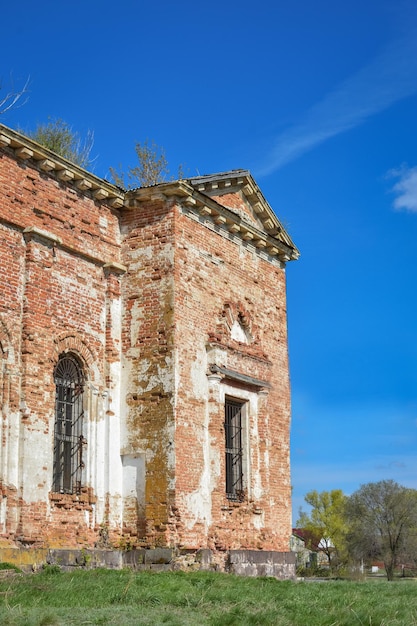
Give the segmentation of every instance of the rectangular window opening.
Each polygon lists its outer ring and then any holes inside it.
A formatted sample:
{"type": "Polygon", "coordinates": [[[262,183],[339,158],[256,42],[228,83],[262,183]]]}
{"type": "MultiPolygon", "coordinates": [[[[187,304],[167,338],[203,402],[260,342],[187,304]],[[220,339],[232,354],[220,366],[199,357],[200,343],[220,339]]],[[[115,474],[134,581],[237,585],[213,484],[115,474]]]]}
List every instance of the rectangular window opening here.
{"type": "Polygon", "coordinates": [[[229,500],[240,502],[244,500],[243,467],[243,412],[245,403],[237,400],[226,398],[225,403],[225,420],[224,424],[225,430],[225,463],[226,485],[226,495],[229,500]]]}

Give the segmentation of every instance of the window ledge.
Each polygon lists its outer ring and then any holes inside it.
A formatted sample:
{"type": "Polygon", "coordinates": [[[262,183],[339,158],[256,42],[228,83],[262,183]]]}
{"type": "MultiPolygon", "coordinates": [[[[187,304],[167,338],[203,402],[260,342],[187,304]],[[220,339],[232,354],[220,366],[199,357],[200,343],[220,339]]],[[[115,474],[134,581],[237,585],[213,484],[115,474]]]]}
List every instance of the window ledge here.
{"type": "Polygon", "coordinates": [[[209,368],[210,373],[221,376],[223,378],[232,380],[253,387],[264,390],[267,390],[271,388],[271,384],[269,382],[262,380],[256,378],[230,369],[218,366],[216,364],[212,364],[209,368]]]}

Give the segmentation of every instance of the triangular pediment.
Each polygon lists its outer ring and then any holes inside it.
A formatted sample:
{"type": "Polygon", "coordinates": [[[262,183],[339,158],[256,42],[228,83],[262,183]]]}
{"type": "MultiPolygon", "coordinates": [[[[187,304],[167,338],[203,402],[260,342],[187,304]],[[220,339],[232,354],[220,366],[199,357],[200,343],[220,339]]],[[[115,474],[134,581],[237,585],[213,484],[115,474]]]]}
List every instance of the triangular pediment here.
{"type": "Polygon", "coordinates": [[[294,258],[298,258],[298,251],[282,224],[266,200],[249,171],[245,170],[235,170],[228,172],[206,176],[196,177],[187,180],[195,189],[235,214],[240,221],[280,241],[294,251],[294,258]]]}

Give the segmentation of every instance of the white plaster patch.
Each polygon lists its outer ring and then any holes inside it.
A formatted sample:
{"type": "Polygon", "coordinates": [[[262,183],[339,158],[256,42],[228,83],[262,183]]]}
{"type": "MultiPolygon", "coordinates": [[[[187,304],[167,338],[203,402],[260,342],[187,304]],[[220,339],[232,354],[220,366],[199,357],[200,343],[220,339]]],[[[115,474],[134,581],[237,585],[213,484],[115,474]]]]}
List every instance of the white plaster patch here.
{"type": "Polygon", "coordinates": [[[202,348],[196,354],[195,359],[191,365],[192,396],[196,399],[203,400],[207,399],[208,389],[208,385],[206,372],[207,366],[207,354],[205,348],[202,348]]]}
{"type": "Polygon", "coordinates": [[[8,346],[7,363],[10,364],[14,364],[15,360],[15,356],[14,347],[11,345],[8,346]]]}
{"type": "Polygon", "coordinates": [[[264,463],[266,479],[266,484],[269,485],[270,483],[270,464],[269,466],[270,460],[269,449],[266,449],[264,453],[264,463]]]}
{"type": "Polygon", "coordinates": [[[20,412],[10,412],[9,419],[5,416],[3,418],[3,427],[6,434],[6,441],[2,447],[2,477],[7,483],[11,487],[17,488],[19,478],[19,443],[20,435],[19,431],[20,419],[20,412]]]}
{"type": "Polygon", "coordinates": [[[175,421],[173,421],[168,423],[166,427],[167,445],[167,464],[169,471],[168,487],[171,491],[175,489],[175,478],[176,474],[175,469],[175,464],[176,460],[175,455],[175,421]]]}
{"type": "Polygon", "coordinates": [[[172,359],[171,357],[165,357],[166,367],[162,367],[158,365],[158,369],[157,374],[151,375],[148,379],[147,385],[144,389],[145,393],[152,390],[162,384],[163,391],[166,393],[173,391],[174,379],[172,369],[171,367],[172,359]]]}
{"type": "Polygon", "coordinates": [[[154,449],[148,447],[147,449],[146,447],[145,456],[146,464],[151,464],[153,460],[157,453],[154,449]]]}
{"type": "Polygon", "coordinates": [[[106,323],[106,312],[105,307],[102,307],[102,309],[99,315],[99,324],[101,328],[104,328],[106,323]]]}
{"type": "Polygon", "coordinates": [[[237,341],[241,343],[248,343],[248,338],[244,328],[242,326],[237,319],[233,323],[230,333],[232,339],[237,341]]]}
{"type": "Polygon", "coordinates": [[[263,494],[261,475],[259,447],[260,442],[259,439],[258,410],[258,397],[252,397],[252,407],[250,425],[250,447],[251,453],[252,483],[252,494],[255,499],[260,499],[263,494]],[[256,466],[254,459],[257,460],[256,466]]]}
{"type": "Polygon", "coordinates": [[[209,425],[209,418],[208,409],[206,406],[203,428],[201,433],[198,439],[202,446],[203,460],[203,469],[200,478],[198,489],[185,496],[185,500],[188,511],[191,515],[191,519],[186,519],[185,524],[189,530],[198,522],[204,523],[206,533],[211,524],[212,520],[211,508],[212,506],[211,495],[213,487],[213,465],[218,467],[218,471],[220,471],[220,466],[216,450],[213,450],[210,444],[210,439],[208,427],[209,425]]]}
{"type": "Polygon", "coordinates": [[[127,501],[136,499],[139,509],[144,509],[145,489],[145,455],[143,454],[123,455],[122,459],[123,467],[123,499],[127,501]]]}
{"type": "MultiPolygon", "coordinates": [[[[40,422],[35,426],[25,429],[24,438],[24,448],[28,447],[31,450],[36,450],[36,455],[37,463],[32,465],[26,465],[22,475],[23,499],[28,504],[34,503],[43,500],[47,500],[49,490],[51,486],[50,481],[51,476],[50,472],[46,472],[44,468],[50,466],[51,454],[51,437],[44,434],[45,429],[44,424],[40,422]]],[[[27,458],[30,458],[30,452],[27,452],[27,458]]],[[[34,422],[37,420],[32,416],[34,422]]]]}
{"type": "Polygon", "coordinates": [[[134,346],[137,344],[140,328],[140,320],[142,320],[144,316],[143,312],[143,308],[138,300],[135,300],[131,309],[131,322],[130,327],[131,341],[131,345],[134,346]]]}
{"type": "Polygon", "coordinates": [[[262,489],[260,472],[257,469],[255,472],[254,470],[253,481],[253,496],[255,500],[257,500],[261,498],[263,494],[263,490],[262,489]]]}
{"type": "Polygon", "coordinates": [[[0,528],[3,534],[6,530],[6,523],[7,503],[7,498],[3,497],[0,502],[0,528]]]}
{"type": "Polygon", "coordinates": [[[188,519],[185,521],[185,525],[188,530],[192,529],[196,522],[202,522],[207,530],[211,524],[211,495],[206,488],[206,490],[201,489],[201,484],[199,489],[187,495],[185,499],[188,511],[193,515],[193,519],[188,519]]]}
{"type": "Polygon", "coordinates": [[[253,514],[253,526],[258,530],[264,529],[265,525],[264,513],[263,511],[260,515],[258,514],[253,514]]]}
{"type": "Polygon", "coordinates": [[[87,448],[89,459],[87,466],[87,471],[90,470],[90,474],[87,479],[88,484],[91,484],[95,491],[97,496],[102,496],[106,491],[106,478],[107,472],[102,470],[108,467],[108,454],[106,448],[106,442],[107,426],[104,419],[102,419],[102,412],[104,407],[102,405],[102,398],[98,395],[94,403],[95,407],[95,415],[92,413],[92,418],[87,426],[89,427],[89,431],[87,439],[87,448]]]}

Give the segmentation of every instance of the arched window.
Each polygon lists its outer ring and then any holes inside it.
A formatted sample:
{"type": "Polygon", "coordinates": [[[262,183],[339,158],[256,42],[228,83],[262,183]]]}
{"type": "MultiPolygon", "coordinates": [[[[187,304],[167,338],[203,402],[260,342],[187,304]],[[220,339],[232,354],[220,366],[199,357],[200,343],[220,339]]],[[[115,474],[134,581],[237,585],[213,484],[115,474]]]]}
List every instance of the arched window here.
{"type": "Polygon", "coordinates": [[[54,379],[56,387],[55,413],[54,446],[53,487],[54,492],[75,494],[80,492],[82,486],[83,454],[83,449],[85,442],[83,435],[83,418],[84,414],[83,401],[83,395],[85,379],[81,365],[75,356],[70,354],[65,354],[60,356],[59,360],[54,372],[54,379]]]}

